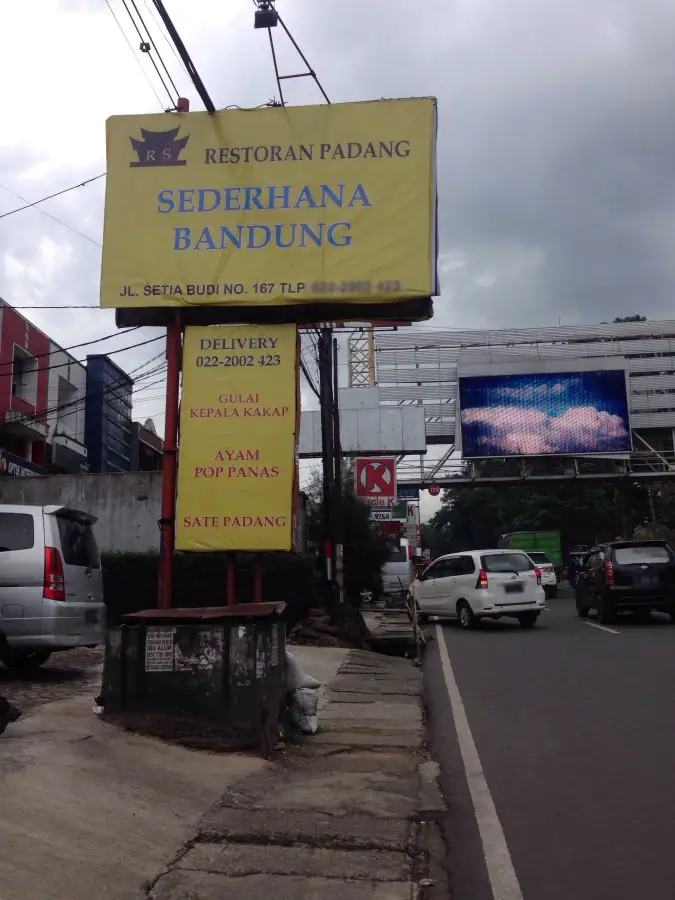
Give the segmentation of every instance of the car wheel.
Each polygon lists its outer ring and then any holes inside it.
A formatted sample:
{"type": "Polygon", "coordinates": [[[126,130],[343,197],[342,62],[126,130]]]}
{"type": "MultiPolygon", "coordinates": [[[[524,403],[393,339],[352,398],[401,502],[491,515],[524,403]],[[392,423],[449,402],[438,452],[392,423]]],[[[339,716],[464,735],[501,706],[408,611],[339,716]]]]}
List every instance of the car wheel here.
{"type": "Polygon", "coordinates": [[[598,596],[596,601],[597,617],[599,623],[605,625],[609,625],[613,623],[615,619],[615,611],[605,598],[598,596]]]}
{"type": "Polygon", "coordinates": [[[583,618],[588,618],[590,610],[589,606],[585,605],[577,599],[576,602],[576,608],[578,617],[583,618]]]}
{"type": "Polygon", "coordinates": [[[475,629],[479,623],[479,619],[473,612],[467,601],[461,600],[457,606],[457,612],[460,624],[463,628],[468,630],[475,629]]]}
{"type": "Polygon", "coordinates": [[[670,610],[669,609],[668,614],[670,617],[672,623],[675,624],[675,610],[670,610]]]}
{"type": "Polygon", "coordinates": [[[547,590],[547,597],[550,599],[557,599],[558,589],[557,585],[553,585],[555,586],[550,586],[547,590]]]}
{"type": "Polygon", "coordinates": [[[529,629],[535,626],[539,617],[539,613],[533,612],[527,612],[521,614],[517,617],[520,625],[523,628],[529,629]]]}
{"type": "Polygon", "coordinates": [[[22,673],[29,673],[34,671],[47,662],[51,655],[51,651],[40,650],[32,651],[17,649],[9,647],[6,641],[0,641],[0,660],[6,667],[22,673]]]}
{"type": "Polygon", "coordinates": [[[651,614],[651,609],[640,609],[638,610],[634,610],[633,614],[635,621],[641,624],[646,624],[650,620],[651,614]]]}

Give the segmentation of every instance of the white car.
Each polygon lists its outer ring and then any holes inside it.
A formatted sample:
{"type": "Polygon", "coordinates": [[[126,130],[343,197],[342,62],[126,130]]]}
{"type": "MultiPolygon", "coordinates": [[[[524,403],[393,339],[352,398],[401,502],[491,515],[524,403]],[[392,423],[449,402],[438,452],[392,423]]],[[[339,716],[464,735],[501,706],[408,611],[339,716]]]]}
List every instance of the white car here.
{"type": "Polygon", "coordinates": [[[473,628],[484,618],[515,617],[523,628],[533,628],[546,605],[545,596],[541,583],[541,572],[524,552],[515,550],[473,550],[437,558],[411,585],[410,592],[422,620],[432,616],[444,618],[457,617],[464,628],[473,628]]]}
{"type": "Polygon", "coordinates": [[[527,552],[527,554],[541,573],[541,583],[547,599],[556,599],[558,588],[558,579],[554,565],[545,553],[538,551],[527,552]]]}

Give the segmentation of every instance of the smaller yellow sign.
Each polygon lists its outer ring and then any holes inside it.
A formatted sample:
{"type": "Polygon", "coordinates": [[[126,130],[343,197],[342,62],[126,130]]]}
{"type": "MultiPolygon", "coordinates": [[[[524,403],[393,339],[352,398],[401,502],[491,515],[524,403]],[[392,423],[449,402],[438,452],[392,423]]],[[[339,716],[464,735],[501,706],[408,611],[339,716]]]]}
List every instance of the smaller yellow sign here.
{"type": "Polygon", "coordinates": [[[183,387],[181,401],[176,549],[187,551],[289,551],[293,549],[295,491],[297,484],[296,452],[299,414],[297,398],[297,331],[295,325],[192,327],[186,329],[183,358],[183,387]]]}

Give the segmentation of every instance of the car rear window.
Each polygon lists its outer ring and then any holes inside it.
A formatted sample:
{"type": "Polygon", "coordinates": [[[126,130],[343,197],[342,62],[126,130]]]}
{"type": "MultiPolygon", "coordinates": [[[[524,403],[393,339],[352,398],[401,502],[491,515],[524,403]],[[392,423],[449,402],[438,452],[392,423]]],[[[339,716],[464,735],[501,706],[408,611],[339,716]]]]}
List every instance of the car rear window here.
{"type": "Polygon", "coordinates": [[[488,572],[520,572],[533,569],[534,566],[527,556],[521,553],[502,553],[486,555],[481,557],[481,565],[484,570],[488,572]]]}
{"type": "Polygon", "coordinates": [[[23,513],[0,513],[0,552],[7,552],[34,548],[34,521],[32,515],[23,513]]]}
{"type": "Polygon", "coordinates": [[[91,526],[59,515],[57,519],[64,561],[65,565],[97,569],[100,568],[100,556],[91,526]]]}
{"type": "Polygon", "coordinates": [[[405,548],[399,548],[401,549],[394,550],[390,552],[386,562],[393,563],[399,563],[407,561],[407,554],[405,548]]]}
{"type": "Polygon", "coordinates": [[[528,554],[531,559],[538,564],[551,564],[550,560],[545,553],[535,552],[528,554]]]}
{"type": "Polygon", "coordinates": [[[615,562],[619,565],[633,565],[638,564],[661,563],[671,561],[672,557],[667,546],[663,545],[638,545],[636,546],[618,547],[614,549],[614,556],[615,562]]]}

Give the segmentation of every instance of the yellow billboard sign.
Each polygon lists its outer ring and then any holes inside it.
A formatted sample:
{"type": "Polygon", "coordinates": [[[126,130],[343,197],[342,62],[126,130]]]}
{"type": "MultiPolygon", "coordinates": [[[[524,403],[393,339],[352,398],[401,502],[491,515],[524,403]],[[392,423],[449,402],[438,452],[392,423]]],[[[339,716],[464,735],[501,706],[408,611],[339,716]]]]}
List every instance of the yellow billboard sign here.
{"type": "Polygon", "coordinates": [[[115,308],[214,306],[282,306],[316,302],[387,304],[436,294],[436,191],[435,176],[436,102],[432,97],[303,107],[111,117],[107,123],[107,178],[100,306],[115,308]]]}
{"type": "Polygon", "coordinates": [[[185,330],[180,423],[176,549],[190,551],[260,551],[293,549],[295,495],[297,486],[296,452],[299,414],[297,391],[297,327],[287,325],[190,327],[185,330]]]}

